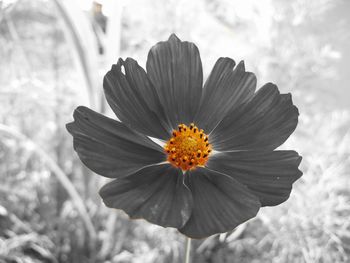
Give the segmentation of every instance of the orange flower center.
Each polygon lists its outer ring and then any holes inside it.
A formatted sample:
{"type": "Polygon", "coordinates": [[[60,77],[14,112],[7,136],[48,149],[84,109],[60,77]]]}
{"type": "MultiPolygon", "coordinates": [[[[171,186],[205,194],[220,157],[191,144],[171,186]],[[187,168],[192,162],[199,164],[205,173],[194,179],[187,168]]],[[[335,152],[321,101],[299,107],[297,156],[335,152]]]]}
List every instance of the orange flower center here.
{"type": "Polygon", "coordinates": [[[194,168],[197,166],[204,166],[208,160],[209,155],[211,151],[211,146],[209,142],[209,137],[205,134],[203,130],[199,130],[192,122],[189,127],[184,124],[181,124],[178,126],[178,130],[174,130],[172,134],[173,135],[167,142],[164,148],[168,156],[167,160],[173,165],[184,170],[189,170],[194,168]]]}

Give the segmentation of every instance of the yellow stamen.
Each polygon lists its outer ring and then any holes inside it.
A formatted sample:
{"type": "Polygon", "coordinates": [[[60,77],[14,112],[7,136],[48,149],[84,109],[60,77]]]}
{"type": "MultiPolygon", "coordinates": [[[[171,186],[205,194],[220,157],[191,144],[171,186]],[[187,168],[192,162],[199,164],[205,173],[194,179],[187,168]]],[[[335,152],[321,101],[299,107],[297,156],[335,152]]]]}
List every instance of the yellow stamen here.
{"type": "Polygon", "coordinates": [[[168,154],[167,160],[173,165],[183,170],[188,170],[193,169],[198,166],[204,166],[208,160],[211,151],[211,146],[209,142],[209,138],[202,129],[198,129],[192,122],[189,126],[182,124],[178,124],[178,130],[174,130],[172,133],[172,138],[170,138],[164,147],[165,152],[168,154]]]}

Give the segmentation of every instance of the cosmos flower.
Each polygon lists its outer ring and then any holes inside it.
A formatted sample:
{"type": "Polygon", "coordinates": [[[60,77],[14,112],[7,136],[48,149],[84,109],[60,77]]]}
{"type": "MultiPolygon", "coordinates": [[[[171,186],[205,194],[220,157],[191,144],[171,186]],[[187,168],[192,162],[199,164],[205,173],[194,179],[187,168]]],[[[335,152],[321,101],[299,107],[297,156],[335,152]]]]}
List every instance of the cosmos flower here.
{"type": "Polygon", "coordinates": [[[105,76],[103,85],[106,98],[110,106],[120,121],[114,120],[81,106],[74,111],[74,122],[68,124],[67,128],[74,138],[74,148],[85,165],[96,173],[114,180],[106,184],[99,192],[106,206],[123,210],[133,219],[142,218],[157,225],[176,228],[185,235],[192,238],[202,238],[215,234],[229,231],[256,215],[260,207],[278,205],[288,199],[293,183],[303,174],[298,169],[301,158],[296,151],[276,150],[290,135],[295,130],[298,120],[298,109],[292,104],[291,94],[280,94],[275,84],[268,83],[256,91],[256,78],[254,74],[246,71],[243,61],[236,65],[231,58],[219,58],[203,86],[202,65],[198,49],[193,43],[180,41],[175,35],[171,35],[168,41],[157,43],[149,52],[146,67],[147,73],[133,58],[120,59],[105,76]],[[150,137],[159,139],[164,146],[154,142],[150,137]]]}

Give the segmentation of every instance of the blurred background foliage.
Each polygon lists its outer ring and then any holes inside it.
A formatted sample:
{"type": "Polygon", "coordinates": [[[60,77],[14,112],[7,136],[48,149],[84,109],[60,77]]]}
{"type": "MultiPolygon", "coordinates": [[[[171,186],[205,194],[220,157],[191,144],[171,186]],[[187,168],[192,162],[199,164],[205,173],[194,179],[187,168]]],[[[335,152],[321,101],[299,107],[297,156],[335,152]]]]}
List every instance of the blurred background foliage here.
{"type": "Polygon", "coordinates": [[[282,92],[292,92],[294,101],[301,113],[299,127],[282,148],[298,150],[304,158],[301,167],[305,175],[296,183],[289,201],[277,207],[261,209],[258,217],[239,227],[234,232],[194,241],[193,262],[331,262],[350,262],[350,143],[349,62],[350,2],[343,0],[297,0],[289,1],[267,0],[200,0],[194,1],[176,0],[140,0],[91,2],[87,0],[72,1],[64,0],[1,0],[0,5],[0,215],[0,262],[173,262],[182,262],[184,251],[184,238],[174,230],[158,227],[141,220],[129,221],[123,212],[104,208],[97,193],[104,181],[83,167],[72,148],[72,140],[65,129],[65,124],[71,120],[72,112],[76,106],[84,104],[113,117],[104,101],[102,91],[102,76],[119,57],[134,57],[144,66],[149,48],[155,43],[166,38],[174,31],[181,39],[195,42],[200,50],[206,77],[218,56],[227,56],[239,60],[244,59],[248,70],[257,73],[259,87],[267,81],[275,82],[282,92]]]}

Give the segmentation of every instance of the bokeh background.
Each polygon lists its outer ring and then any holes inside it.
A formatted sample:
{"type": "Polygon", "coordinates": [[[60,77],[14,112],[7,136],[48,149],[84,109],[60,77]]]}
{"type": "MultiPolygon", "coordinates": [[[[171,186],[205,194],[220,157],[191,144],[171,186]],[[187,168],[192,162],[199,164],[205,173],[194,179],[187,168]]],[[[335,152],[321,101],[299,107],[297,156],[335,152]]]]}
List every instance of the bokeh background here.
{"type": "Polygon", "coordinates": [[[142,220],[130,221],[123,212],[105,208],[97,193],[104,180],[84,168],[72,148],[72,140],[65,128],[65,124],[72,120],[72,111],[79,105],[85,105],[112,117],[110,109],[106,106],[102,91],[102,79],[104,74],[119,57],[133,57],[144,66],[149,48],[174,32],[182,39],[195,42],[200,50],[206,77],[219,56],[228,56],[238,61],[244,59],[248,70],[256,73],[259,87],[269,81],[276,83],[282,92],[291,92],[301,114],[297,130],[284,145],[283,149],[296,149],[303,157],[301,168],[305,175],[296,183],[290,199],[278,207],[262,209],[257,217],[242,225],[232,232],[193,242],[193,262],[241,262],[275,263],[294,262],[321,263],[350,262],[350,18],[350,0],[294,0],[290,1],[268,0],[198,0],[194,1],[178,0],[108,0],[96,2],[85,0],[1,0],[0,5],[0,262],[72,262],[77,263],[114,262],[183,262],[185,238],[172,229],[166,229],[152,225],[142,220]]]}

